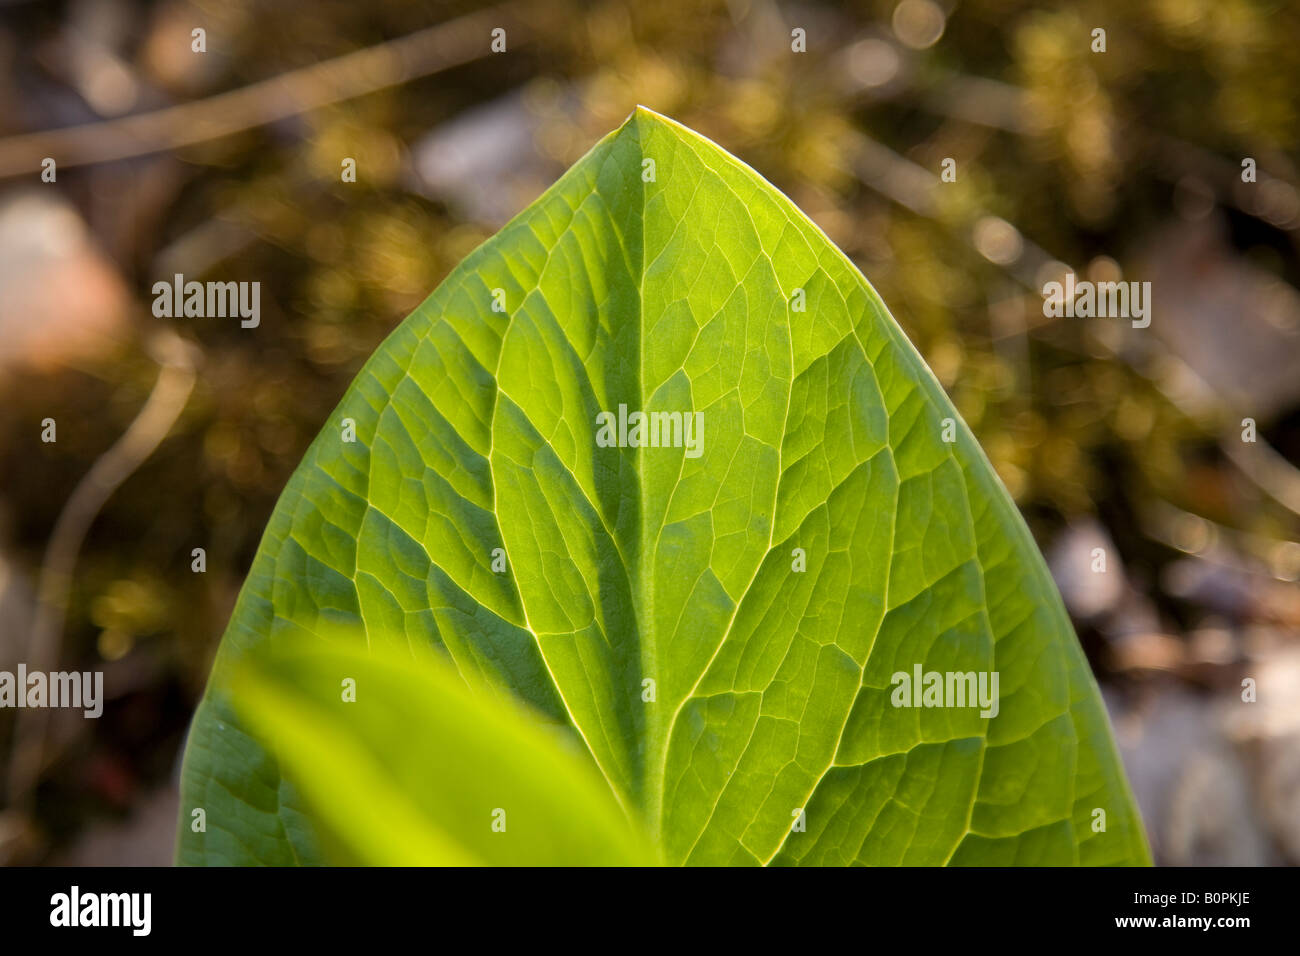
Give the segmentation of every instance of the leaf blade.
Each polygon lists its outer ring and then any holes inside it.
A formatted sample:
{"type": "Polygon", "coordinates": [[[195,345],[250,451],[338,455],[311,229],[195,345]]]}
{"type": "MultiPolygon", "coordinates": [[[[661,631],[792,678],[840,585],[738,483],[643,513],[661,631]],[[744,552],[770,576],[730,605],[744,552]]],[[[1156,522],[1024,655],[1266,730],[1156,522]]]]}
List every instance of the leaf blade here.
{"type": "MultiPolygon", "coordinates": [[[[1066,863],[1146,862],[1146,846],[1088,666],[1029,533],[969,431],[868,282],[804,215],[758,175],[701,136],[642,109],[471,257],[380,347],[335,414],[356,418],[359,445],[346,448],[326,426],[278,505],[225,643],[237,649],[338,619],[443,650],[467,676],[503,687],[574,730],[625,805],[642,807],[670,862],[974,862],[1026,858],[1066,863]],[[890,676],[919,664],[926,670],[1007,673],[1001,712],[987,722],[970,711],[891,708],[890,676]],[[594,441],[596,414],[621,409],[704,415],[700,457],[679,448],[603,448],[594,441]],[[1091,832],[1093,808],[1107,810],[1107,832],[1091,832]],[[493,290],[503,290],[508,316],[492,313],[493,290]],[[492,572],[495,549],[508,556],[508,574],[492,572]],[[791,569],[793,548],[805,550],[807,570],[791,569]],[[806,810],[807,830],[791,832],[795,810],[806,810]],[[955,424],[956,443],[940,440],[946,418],[955,424]],[[793,311],[794,290],[803,289],[808,311],[793,311]],[[654,680],[655,701],[642,701],[644,680],[654,680]]],[[[222,768],[187,764],[198,789],[222,768]]]]}

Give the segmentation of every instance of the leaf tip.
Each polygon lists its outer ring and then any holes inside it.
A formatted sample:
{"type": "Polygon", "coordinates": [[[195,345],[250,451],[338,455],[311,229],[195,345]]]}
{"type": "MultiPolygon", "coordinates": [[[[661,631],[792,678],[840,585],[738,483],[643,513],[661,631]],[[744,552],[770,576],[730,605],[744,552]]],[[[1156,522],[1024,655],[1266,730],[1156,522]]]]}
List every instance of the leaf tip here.
{"type": "Polygon", "coordinates": [[[666,125],[678,125],[670,118],[652,109],[641,104],[637,104],[625,123],[630,124],[643,120],[666,125]]]}

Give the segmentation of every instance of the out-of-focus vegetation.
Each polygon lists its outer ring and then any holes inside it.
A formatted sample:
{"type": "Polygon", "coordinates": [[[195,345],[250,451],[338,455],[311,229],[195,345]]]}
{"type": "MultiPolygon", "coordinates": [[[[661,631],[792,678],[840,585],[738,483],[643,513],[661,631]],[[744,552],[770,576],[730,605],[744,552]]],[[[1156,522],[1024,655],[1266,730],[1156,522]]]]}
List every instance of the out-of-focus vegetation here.
{"type": "MultiPolygon", "coordinates": [[[[139,143],[141,155],[58,168],[57,183],[40,182],[41,134],[210,97],[396,40],[475,11],[472,4],[77,1],[0,6],[0,442],[0,670],[26,659],[39,573],[53,529],[78,482],[127,429],[156,385],[167,329],[195,345],[196,382],[168,436],[99,510],[78,553],[57,657],[61,668],[104,669],[110,702],[99,722],[51,716],[36,788],[0,817],[0,859],[120,862],[170,858],[174,766],[188,717],[267,517],[293,467],[366,356],[465,254],[641,103],[682,120],[763,171],[842,247],[878,289],[971,425],[1046,551],[1106,693],[1158,860],[1173,863],[1300,862],[1300,472],[1300,321],[1297,166],[1300,10],[1287,3],[1196,0],[1054,4],[912,0],[834,4],[524,1],[503,12],[508,52],[480,54],[435,73],[439,52],[425,49],[417,77],[356,97],[324,94],[325,105],[205,141],[202,113],[139,143]],[[1153,323],[1145,330],[1120,319],[1045,319],[1041,286],[1069,268],[1085,277],[1153,282],[1153,323]],[[179,271],[188,278],[261,281],[261,323],[153,317],[151,285],[179,271]],[[1241,703],[1242,678],[1258,681],[1258,702],[1241,703]],[[342,158],[357,159],[357,183],[340,181],[342,158]],[[41,443],[42,419],[56,419],[58,442],[41,443]],[[1257,422],[1259,442],[1242,442],[1243,418],[1257,422]],[[1257,182],[1241,182],[1245,157],[1257,161],[1257,182]],[[206,29],[206,53],[191,52],[194,28],[206,29]],[[190,570],[196,547],[206,548],[206,573],[190,570]],[[794,29],[806,30],[807,53],[791,51],[794,29]],[[1106,551],[1107,573],[1092,571],[1095,547],[1106,551]],[[956,182],[939,179],[946,157],[955,160],[956,182]],[[1106,52],[1093,52],[1093,29],[1106,30],[1106,52]]],[[[12,712],[0,712],[0,767],[14,746],[12,712]]],[[[210,99],[209,114],[229,119],[231,107],[210,99]]]]}

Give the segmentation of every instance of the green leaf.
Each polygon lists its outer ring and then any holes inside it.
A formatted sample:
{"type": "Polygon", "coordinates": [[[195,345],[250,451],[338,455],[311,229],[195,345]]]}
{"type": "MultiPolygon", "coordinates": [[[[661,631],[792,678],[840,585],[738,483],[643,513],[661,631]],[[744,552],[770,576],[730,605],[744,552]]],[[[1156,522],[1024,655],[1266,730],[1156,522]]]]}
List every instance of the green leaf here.
{"type": "Polygon", "coordinates": [[[400,650],[294,642],[239,665],[230,690],[237,711],[264,741],[269,740],[333,845],[330,862],[347,864],[448,865],[652,865],[657,861],[649,840],[639,836],[594,767],[509,699],[472,693],[447,665],[400,650]]]}
{"type": "Polygon", "coordinates": [[[531,206],[464,261],[374,354],[306,455],[278,503],[230,624],[184,762],[179,860],[192,863],[289,863],[319,860],[318,842],[279,766],[232,710],[224,675],[249,648],[336,625],[360,625],[369,641],[443,653],[469,682],[507,690],[580,740],[622,804],[645,821],[669,864],[1120,864],[1148,862],[1146,845],[1093,679],[1049,575],[1018,512],[940,387],[863,276],[803,214],[755,172],[691,130],[640,108],[531,206]],[[999,674],[997,715],[972,707],[896,706],[895,674],[999,674]],[[681,434],[657,447],[607,447],[598,441],[598,415],[623,412],[699,413],[699,456],[681,434]],[[206,809],[207,832],[191,832],[193,807],[206,809]]]}

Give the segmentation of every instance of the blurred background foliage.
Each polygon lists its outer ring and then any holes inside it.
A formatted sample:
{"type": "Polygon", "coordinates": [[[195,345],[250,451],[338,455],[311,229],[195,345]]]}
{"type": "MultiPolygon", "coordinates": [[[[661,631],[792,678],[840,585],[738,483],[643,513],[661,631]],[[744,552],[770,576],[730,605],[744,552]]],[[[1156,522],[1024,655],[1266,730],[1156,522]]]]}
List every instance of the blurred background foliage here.
{"type": "MultiPolygon", "coordinates": [[[[0,859],[19,862],[160,863],[170,859],[178,756],[188,719],[267,518],[285,481],[365,358],[453,267],[641,103],[694,127],[761,171],[816,221],[876,286],[976,433],[1046,552],[1106,697],[1160,863],[1300,863],[1300,280],[1297,169],[1300,8],[1280,0],[1090,0],[1066,5],[987,0],[865,0],[849,3],[523,0],[485,13],[469,3],[224,0],[8,1],[0,4],[0,629],[0,670],[39,657],[39,640],[61,669],[104,669],[109,704],[98,722],[52,711],[30,775],[10,774],[0,822],[0,859]],[[78,485],[157,395],[162,430],[100,507],[84,508],[62,623],[45,639],[34,624],[53,532],[78,485]],[[1151,328],[1118,319],[1044,318],[1042,285],[1069,270],[1088,278],[1153,282],[1151,328]],[[259,328],[224,319],[155,319],[151,286],[179,271],[188,279],[261,282],[259,328]],[[314,67],[368,48],[374,56],[313,73],[314,67]],[[489,52],[490,30],[507,29],[507,53],[489,52]],[[40,181],[42,157],[59,162],[55,184],[40,181]],[[356,159],[357,182],[341,182],[342,158],[356,159]],[[43,419],[57,421],[57,443],[40,441],[43,419]],[[1256,681],[1258,701],[1242,702],[1242,679],[1256,681]],[[192,549],[206,549],[206,572],[192,571],[192,549]],[[193,29],[206,30],[206,53],[193,52],[193,29]],[[1241,181],[1245,157],[1257,163],[1256,182],[1241,181]],[[1245,418],[1257,423],[1258,442],[1242,441],[1245,418]],[[1094,548],[1106,550],[1106,573],[1093,572],[1094,548]],[[791,50],[794,29],[806,31],[806,53],[791,50]],[[955,160],[956,182],[939,179],[947,158],[955,160]]],[[[32,732],[0,710],[0,769],[32,732]]]]}

